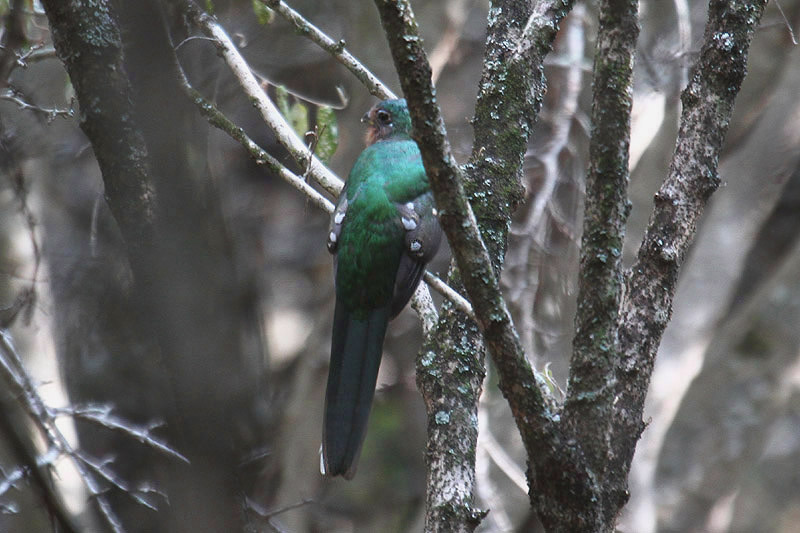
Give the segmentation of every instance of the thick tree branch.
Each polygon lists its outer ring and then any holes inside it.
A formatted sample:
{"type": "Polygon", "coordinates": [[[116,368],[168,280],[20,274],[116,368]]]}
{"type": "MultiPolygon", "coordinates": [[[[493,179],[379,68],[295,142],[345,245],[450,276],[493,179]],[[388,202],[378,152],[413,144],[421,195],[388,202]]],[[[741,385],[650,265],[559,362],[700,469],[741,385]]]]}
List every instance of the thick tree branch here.
{"type": "Polygon", "coordinates": [[[619,320],[619,349],[621,357],[617,365],[616,406],[612,429],[612,466],[628,471],[638,437],[643,430],[642,411],[658,346],[670,316],[679,271],[695,233],[697,224],[710,196],[719,187],[718,160],[732,114],[734,102],[746,73],[746,64],[750,44],[768,0],[710,0],[703,47],[690,75],[690,81],[681,97],[683,108],[674,156],[666,179],[655,195],[655,206],[635,263],[626,274],[619,320]]]}
{"type": "MultiPolygon", "coordinates": [[[[532,92],[531,76],[509,80],[505,74],[520,74],[530,70],[528,47],[510,70],[505,68],[501,29],[496,27],[494,44],[487,44],[487,54],[497,53],[498,57],[487,61],[479,101],[483,115],[476,114],[476,144],[468,171],[471,178],[471,200],[480,206],[482,214],[496,222],[496,226],[482,226],[483,238],[464,191],[462,175],[451,154],[431,80],[431,73],[410,6],[404,1],[375,0],[414,123],[414,137],[420,147],[440,214],[440,221],[447,236],[486,344],[499,370],[501,390],[509,402],[531,458],[540,451],[556,454],[555,403],[540,375],[534,372],[526,358],[499,289],[497,279],[504,252],[511,208],[519,200],[521,168],[534,111],[540,107],[529,96],[534,93],[540,101],[543,90],[543,78],[539,76],[540,84],[532,92]],[[502,209],[494,213],[492,202],[481,203],[478,196],[491,197],[495,192],[502,209]],[[510,109],[516,121],[508,135],[509,124],[497,121],[510,109]],[[502,114],[492,113],[490,107],[493,103],[502,114]],[[502,150],[510,145],[511,158],[502,150]],[[512,185],[503,179],[513,177],[512,185]],[[490,103],[480,101],[488,96],[490,103]],[[481,194],[478,183],[484,187],[481,194]]],[[[438,360],[436,351],[427,344],[418,363],[418,380],[429,412],[429,493],[426,529],[450,528],[467,531],[475,527],[476,515],[470,512],[469,500],[474,479],[474,439],[478,433],[467,424],[460,440],[470,439],[469,445],[462,461],[471,461],[470,465],[449,465],[443,445],[453,443],[459,436],[445,427],[452,417],[464,417],[474,412],[481,385],[462,377],[454,387],[434,386],[427,377],[449,367],[445,361],[438,360]],[[452,481],[462,474],[464,481],[454,489],[452,481]],[[456,467],[457,474],[448,478],[446,469],[456,467]]],[[[466,340],[446,347],[465,367],[482,377],[482,370],[473,367],[478,349],[468,341],[476,335],[466,331],[469,325],[449,316],[440,325],[444,335],[459,332],[458,337],[466,340]]],[[[520,3],[508,2],[502,6],[494,5],[490,11],[490,34],[494,24],[508,25],[511,20],[528,20],[516,11],[528,9],[520,3]]],[[[552,28],[545,49],[535,49],[540,61],[534,71],[541,73],[541,61],[550,47],[559,21],[568,11],[567,2],[547,3],[552,9],[544,10],[552,28]]]]}
{"type": "Polygon", "coordinates": [[[550,51],[561,21],[570,12],[573,0],[543,0],[535,3],[500,0],[492,3],[489,12],[484,67],[480,83],[473,124],[475,142],[470,159],[465,168],[469,197],[478,218],[496,268],[503,262],[507,242],[508,220],[523,196],[522,178],[523,161],[531,131],[540,110],[546,89],[543,66],[545,57],[550,51]],[[488,187],[484,181],[488,179],[491,183],[488,187]]]}
{"type": "Polygon", "coordinates": [[[418,28],[409,4],[404,1],[376,0],[377,5],[411,114],[414,127],[413,135],[420,148],[439,212],[439,219],[462,275],[468,273],[463,281],[471,300],[486,343],[496,363],[503,368],[501,385],[514,411],[533,401],[536,409],[518,415],[546,418],[551,407],[545,387],[536,378],[523,352],[501,293],[489,253],[481,237],[474,214],[464,192],[460,170],[452,155],[431,81],[430,68],[418,34],[418,28]]]}
{"type": "Polygon", "coordinates": [[[43,4],[51,29],[56,52],[65,66],[81,106],[80,125],[91,142],[102,173],[107,201],[129,248],[129,258],[136,276],[146,275],[135,263],[154,242],[155,195],[149,180],[147,165],[147,149],[141,133],[133,121],[134,114],[131,99],[131,88],[123,62],[122,45],[119,28],[112,15],[113,11],[107,0],[78,0],[71,2],[56,0],[43,0],[43,4]]]}
{"type": "MultiPolygon", "coordinates": [[[[592,131],[589,151],[590,163],[586,185],[577,315],[568,389],[563,418],[567,431],[578,438],[589,469],[601,483],[609,483],[614,476],[609,476],[607,470],[610,429],[615,393],[616,336],[622,283],[621,259],[625,225],[629,208],[627,193],[634,52],[638,35],[638,0],[603,0],[600,5],[598,34],[596,40],[593,84],[592,131]]],[[[623,484],[611,491],[626,501],[626,475],[617,480],[623,484]]],[[[599,494],[607,495],[609,491],[603,490],[599,494]]]]}

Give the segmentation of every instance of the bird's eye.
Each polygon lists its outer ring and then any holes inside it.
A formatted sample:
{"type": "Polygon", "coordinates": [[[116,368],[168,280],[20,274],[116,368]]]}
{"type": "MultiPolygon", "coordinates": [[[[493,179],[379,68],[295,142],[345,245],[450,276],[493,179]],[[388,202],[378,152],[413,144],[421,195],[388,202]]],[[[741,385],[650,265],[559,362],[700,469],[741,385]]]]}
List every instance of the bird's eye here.
{"type": "Polygon", "coordinates": [[[378,110],[376,115],[378,120],[380,123],[385,125],[390,123],[391,121],[391,117],[389,113],[387,111],[383,110],[378,110]]]}

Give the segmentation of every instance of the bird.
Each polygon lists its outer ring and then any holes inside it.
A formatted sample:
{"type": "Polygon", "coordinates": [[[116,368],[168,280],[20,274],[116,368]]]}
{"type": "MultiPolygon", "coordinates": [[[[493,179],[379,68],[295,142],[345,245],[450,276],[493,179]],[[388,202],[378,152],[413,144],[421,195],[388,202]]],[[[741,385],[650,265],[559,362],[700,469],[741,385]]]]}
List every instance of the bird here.
{"type": "Polygon", "coordinates": [[[418,286],[426,267],[438,250],[442,235],[433,198],[419,148],[411,136],[412,124],[405,99],[389,99],[375,104],[361,120],[367,124],[366,146],[355,162],[332,214],[326,246],[334,256],[335,303],[329,368],[325,400],[320,472],[327,476],[341,476],[350,480],[355,474],[374,395],[388,322],[402,311],[418,286]]]}

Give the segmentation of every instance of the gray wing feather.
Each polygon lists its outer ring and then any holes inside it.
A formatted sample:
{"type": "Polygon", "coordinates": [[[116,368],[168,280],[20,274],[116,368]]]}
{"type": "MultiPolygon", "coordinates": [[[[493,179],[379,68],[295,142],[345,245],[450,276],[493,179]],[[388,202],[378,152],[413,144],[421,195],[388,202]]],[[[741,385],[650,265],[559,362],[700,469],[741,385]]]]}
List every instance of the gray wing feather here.
{"type": "Polygon", "coordinates": [[[405,204],[397,204],[401,217],[401,223],[405,230],[404,240],[405,248],[395,280],[393,299],[391,309],[391,317],[396,316],[403,309],[414,292],[421,279],[425,269],[425,265],[434,257],[441,243],[442,231],[435,213],[435,209],[432,194],[428,192],[420,196],[413,201],[405,204]]]}

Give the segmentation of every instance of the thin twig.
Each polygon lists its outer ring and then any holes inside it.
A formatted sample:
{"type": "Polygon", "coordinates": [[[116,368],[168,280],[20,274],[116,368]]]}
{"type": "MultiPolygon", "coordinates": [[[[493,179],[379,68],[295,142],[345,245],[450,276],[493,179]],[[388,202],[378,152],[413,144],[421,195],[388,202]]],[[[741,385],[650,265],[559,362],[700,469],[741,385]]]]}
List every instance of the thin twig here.
{"type": "Polygon", "coordinates": [[[790,35],[793,45],[797,46],[798,42],[796,39],[795,34],[791,25],[785,13],[780,4],[779,0],[773,0],[782,17],[784,21],[786,27],[790,35]]]}
{"type": "Polygon", "coordinates": [[[18,105],[20,109],[27,110],[43,115],[48,122],[52,122],[56,117],[69,118],[74,117],[75,111],[72,106],[68,109],[46,108],[27,102],[22,94],[18,91],[11,88],[5,88],[0,94],[0,100],[4,100],[12,102],[18,105]]]}
{"type": "Polygon", "coordinates": [[[143,495],[155,494],[166,500],[168,500],[166,494],[147,485],[137,487],[133,487],[123,480],[114,472],[108,467],[114,462],[113,458],[96,459],[86,455],[78,450],[75,454],[78,460],[84,464],[111,485],[129,496],[138,503],[154,511],[158,511],[158,507],[149,501],[143,495]]]}
{"type": "Polygon", "coordinates": [[[201,30],[208,36],[214,39],[214,43],[226,63],[238,81],[253,105],[276,136],[279,141],[301,168],[308,168],[310,176],[324,189],[334,195],[338,195],[343,185],[341,180],[322,163],[317,157],[313,155],[267,95],[250,68],[224,29],[218,24],[214,18],[198,9],[191,1],[185,1],[184,6],[186,11],[201,30]]]}
{"type": "Polygon", "coordinates": [[[190,465],[189,459],[159,438],[152,435],[152,430],[164,425],[163,422],[152,422],[145,426],[136,425],[113,414],[111,406],[103,405],[90,405],[86,406],[48,409],[53,417],[68,416],[85,420],[113,430],[119,431],[132,437],[138,441],[166,455],[177,459],[190,465]]]}
{"type": "MultiPolygon", "coordinates": [[[[224,132],[244,147],[250,156],[257,164],[266,166],[276,175],[304,194],[314,205],[330,214],[334,209],[333,203],[308,184],[306,180],[290,171],[275,158],[263,149],[245,133],[243,129],[237,126],[214,106],[203,97],[197,90],[190,86],[186,77],[182,76],[182,86],[184,90],[210,124],[224,132]]],[[[338,183],[338,187],[341,188],[341,181],[334,176],[338,183]]]]}
{"type": "Polygon", "coordinates": [[[318,45],[348,69],[369,91],[373,95],[380,99],[392,99],[396,98],[395,94],[379,79],[346,49],[346,44],[344,40],[335,41],[315,26],[282,0],[259,0],[265,5],[269,7],[294,26],[298,33],[307,37],[318,45]]]}
{"type": "Polygon", "coordinates": [[[9,333],[4,330],[0,330],[0,366],[9,379],[7,381],[17,389],[13,394],[50,444],[63,454],[71,458],[89,493],[94,500],[101,515],[114,533],[123,533],[124,529],[105,495],[105,491],[92,472],[80,458],[56,424],[38,393],[30,377],[25,370],[21,359],[14,346],[9,333]]]}
{"type": "Polygon", "coordinates": [[[291,510],[314,503],[313,498],[305,498],[297,502],[272,510],[266,510],[259,504],[250,498],[248,497],[246,501],[247,506],[257,515],[262,518],[268,519],[291,510]]]}
{"type": "Polygon", "coordinates": [[[463,312],[471,319],[475,319],[473,307],[468,300],[452,288],[442,280],[430,272],[426,271],[422,278],[426,281],[426,283],[448,299],[457,309],[463,312]]]}
{"type": "MultiPolygon", "coordinates": [[[[293,173],[255,143],[241,128],[237,126],[191,86],[184,75],[182,85],[187,94],[211,124],[226,133],[243,146],[257,163],[265,165],[278,176],[307,196],[313,204],[330,214],[333,210],[333,204],[307,183],[305,179],[293,173]]],[[[343,182],[319,162],[297,136],[257,83],[258,91],[277,116],[272,116],[272,111],[268,111],[272,121],[265,119],[283,146],[288,148],[294,141],[284,135],[292,136],[301,144],[308,158],[304,160],[309,174],[327,191],[337,196],[343,186],[343,182]],[[325,176],[321,177],[316,173],[319,168],[325,169],[325,176]],[[277,122],[286,126],[278,129],[272,128],[277,122]]],[[[472,316],[471,305],[454,290],[427,271],[425,277],[426,282],[461,310],[472,316]]],[[[413,298],[411,306],[423,316],[436,316],[436,311],[431,299],[419,291],[428,291],[423,285],[419,287],[413,298]]],[[[252,74],[244,59],[234,50],[229,50],[230,59],[236,66],[234,71],[246,92],[250,93],[245,85],[248,79],[252,74]],[[243,74],[244,79],[238,75],[243,74]]],[[[218,25],[206,22],[214,27],[214,38],[226,32],[218,25]]],[[[225,42],[215,41],[218,46],[234,46],[228,37],[225,42]]],[[[195,13],[194,18],[208,20],[208,15],[195,13]]]]}

